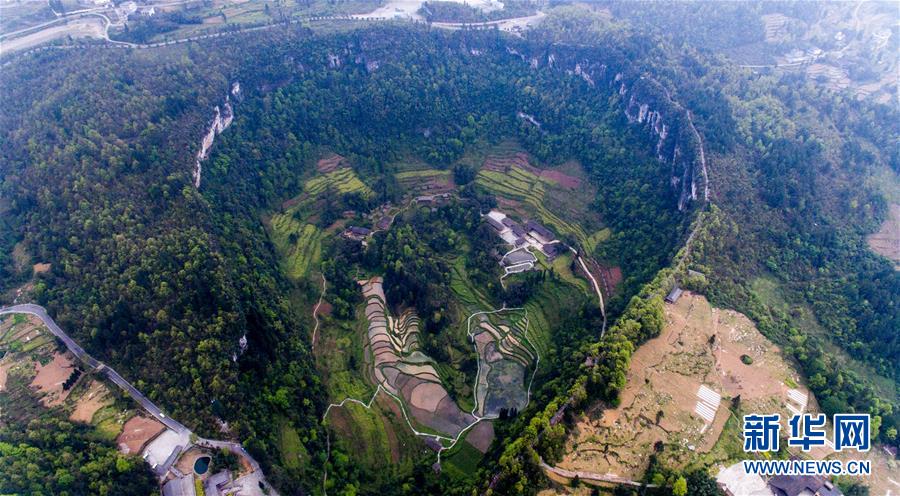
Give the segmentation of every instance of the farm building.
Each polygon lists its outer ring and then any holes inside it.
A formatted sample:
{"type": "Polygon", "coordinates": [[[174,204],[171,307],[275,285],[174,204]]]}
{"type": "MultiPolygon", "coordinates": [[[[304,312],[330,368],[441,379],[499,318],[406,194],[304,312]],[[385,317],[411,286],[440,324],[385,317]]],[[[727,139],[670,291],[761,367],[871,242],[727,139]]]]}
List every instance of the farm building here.
{"type": "Polygon", "coordinates": [[[393,220],[394,219],[390,216],[386,216],[379,219],[380,220],[376,223],[376,227],[381,230],[386,230],[390,227],[393,220]]]}
{"type": "Polygon", "coordinates": [[[489,215],[485,217],[488,224],[499,232],[503,232],[506,228],[501,222],[489,215]]]}
{"type": "Polygon", "coordinates": [[[773,492],[766,484],[762,477],[757,474],[747,474],[744,470],[742,464],[739,462],[721,471],[716,478],[716,482],[726,495],[731,496],[773,496],[773,492]]]}
{"type": "Polygon", "coordinates": [[[831,483],[819,477],[813,476],[795,476],[780,475],[771,478],[768,483],[772,491],[775,496],[842,496],[843,493],[831,483]]]}
{"type": "Polygon", "coordinates": [[[361,241],[365,239],[371,232],[371,230],[367,228],[354,226],[350,226],[345,230],[343,231],[342,236],[357,241],[361,241]]]}
{"type": "Polygon", "coordinates": [[[676,284],[668,294],[665,299],[666,302],[672,304],[676,303],[684,291],[679,287],[676,284]]]}
{"type": "Polygon", "coordinates": [[[527,234],[525,230],[521,225],[517,224],[514,225],[510,227],[510,228],[513,234],[518,238],[523,238],[527,234]]]}
{"type": "Polygon", "coordinates": [[[550,243],[542,245],[542,252],[548,257],[548,261],[552,261],[560,254],[563,247],[561,243],[550,243]]]}
{"type": "Polygon", "coordinates": [[[540,224],[531,220],[526,223],[525,228],[528,232],[534,236],[542,243],[548,243],[554,240],[555,238],[554,234],[549,230],[540,224]]]}
{"type": "Polygon", "coordinates": [[[437,193],[439,194],[428,195],[424,195],[416,197],[415,200],[416,203],[422,205],[441,205],[444,201],[450,197],[450,193],[437,193]]]}

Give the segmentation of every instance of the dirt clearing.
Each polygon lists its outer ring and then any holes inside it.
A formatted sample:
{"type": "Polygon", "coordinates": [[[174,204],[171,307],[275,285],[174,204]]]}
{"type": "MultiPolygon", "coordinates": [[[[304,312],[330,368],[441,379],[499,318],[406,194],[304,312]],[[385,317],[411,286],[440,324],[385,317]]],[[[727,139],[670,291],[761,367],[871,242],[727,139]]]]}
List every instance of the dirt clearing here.
{"type": "Polygon", "coordinates": [[[77,401],[75,407],[70,416],[70,420],[88,423],[91,422],[95,413],[101,408],[110,403],[108,389],[101,383],[97,381],[92,381],[87,390],[77,401]]]}
{"type": "Polygon", "coordinates": [[[154,419],[136,415],[130,419],[124,424],[122,432],[116,440],[119,449],[123,454],[139,453],[149,441],[156,437],[165,427],[160,423],[154,419]]]}
{"type": "Polygon", "coordinates": [[[895,266],[895,270],[900,270],[900,204],[891,204],[889,215],[879,231],[873,234],[868,237],[868,244],[873,251],[893,261],[895,266]]]}
{"type": "Polygon", "coordinates": [[[736,312],[713,308],[703,296],[685,292],[675,305],[666,305],[667,324],[661,335],[641,346],[633,356],[619,408],[603,410],[599,404],[582,416],[567,443],[567,454],[559,466],[567,470],[606,473],[637,479],[642,476],[649,456],[661,441],[672,465],[678,466],[687,461],[691,452],[707,452],[715,444],[730,414],[729,403],[737,400],[746,411],[780,412],[787,419],[792,413],[806,410],[810,397],[807,390],[797,385],[800,381],[799,375],[784,361],[778,348],[761,335],[748,318],[736,312]]]}
{"type": "Polygon", "coordinates": [[[469,432],[466,437],[466,441],[482,453],[486,453],[490,446],[490,445],[494,438],[494,434],[493,423],[483,421],[476,424],[469,432]]]}
{"type": "Polygon", "coordinates": [[[321,159],[316,163],[317,171],[321,173],[331,173],[339,168],[348,166],[345,160],[345,158],[337,154],[333,154],[321,159]]]}
{"type": "Polygon", "coordinates": [[[86,38],[105,39],[105,29],[104,22],[98,17],[85,17],[70,21],[66,23],[53,25],[33,33],[3,41],[0,45],[0,53],[5,54],[15,51],[27,49],[45,43],[70,36],[74,38],[86,38]]]}
{"type": "Polygon", "coordinates": [[[0,392],[5,391],[9,368],[11,368],[13,364],[11,361],[7,363],[0,363],[0,392]]]}
{"type": "Polygon", "coordinates": [[[41,401],[44,406],[54,406],[62,403],[72,389],[64,390],[63,385],[66,380],[70,377],[75,369],[71,356],[67,353],[63,354],[55,353],[52,360],[44,366],[39,363],[35,363],[35,367],[36,375],[30,385],[32,388],[36,388],[42,394],[41,401]]]}

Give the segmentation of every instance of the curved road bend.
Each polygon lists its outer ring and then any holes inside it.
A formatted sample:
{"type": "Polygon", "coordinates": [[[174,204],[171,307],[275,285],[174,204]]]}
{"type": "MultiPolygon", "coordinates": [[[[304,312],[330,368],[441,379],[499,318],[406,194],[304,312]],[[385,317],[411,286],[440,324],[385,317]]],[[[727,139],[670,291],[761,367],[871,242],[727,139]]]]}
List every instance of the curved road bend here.
{"type": "Polygon", "coordinates": [[[576,471],[572,471],[549,465],[541,459],[541,467],[545,470],[553,473],[561,477],[572,480],[576,477],[582,481],[591,481],[636,487],[654,488],[659,486],[652,484],[646,484],[612,474],[598,474],[590,472],[576,471]]]}
{"type": "Polygon", "coordinates": [[[104,375],[128,394],[143,408],[164,425],[179,434],[191,434],[190,429],[166,415],[156,405],[133,386],[112,368],[93,358],[61,329],[47,313],[45,308],[32,304],[21,304],[8,307],[0,308],[0,315],[21,313],[33,315],[39,318],[50,331],[55,336],[63,342],[70,352],[92,369],[104,375]]]}
{"type": "MultiPolygon", "coordinates": [[[[33,315],[40,318],[53,335],[61,339],[69,351],[96,372],[104,374],[111,381],[117,385],[131,397],[144,409],[167,427],[179,434],[189,436],[193,434],[186,426],[167,416],[156,405],[133,386],[116,371],[91,356],[62,330],[48,314],[44,307],[33,304],[20,304],[12,306],[0,308],[0,315],[21,313],[33,315]]],[[[227,449],[236,455],[242,457],[248,461],[253,471],[262,473],[259,463],[237,442],[198,438],[193,442],[198,446],[227,449]]]]}

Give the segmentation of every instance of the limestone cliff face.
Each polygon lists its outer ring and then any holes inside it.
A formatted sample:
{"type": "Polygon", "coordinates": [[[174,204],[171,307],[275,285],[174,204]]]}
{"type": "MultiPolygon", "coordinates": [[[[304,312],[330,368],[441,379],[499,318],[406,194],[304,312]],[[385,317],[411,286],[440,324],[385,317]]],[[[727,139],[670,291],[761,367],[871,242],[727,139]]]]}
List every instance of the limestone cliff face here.
{"type": "Polygon", "coordinates": [[[656,80],[647,75],[636,72],[625,55],[592,47],[552,46],[534,51],[522,46],[505,46],[506,55],[518,58],[535,70],[546,69],[563,71],[572,76],[581,78],[592,88],[618,97],[623,114],[631,124],[642,129],[646,137],[648,145],[659,160],[670,167],[670,183],[678,198],[677,206],[680,211],[686,210],[695,202],[704,202],[708,200],[709,190],[707,168],[702,138],[694,125],[691,113],[672,98],[668,90],[656,80]]]}
{"type": "MultiPolygon", "coordinates": [[[[591,46],[551,45],[538,46],[510,39],[497,44],[495,40],[471,39],[461,42],[459,50],[475,58],[490,54],[517,59],[532,70],[549,70],[560,71],[581,79],[592,88],[617,99],[624,117],[634,126],[642,130],[649,148],[659,161],[669,166],[670,174],[669,181],[676,195],[678,209],[685,212],[695,203],[705,203],[709,198],[709,181],[702,137],[695,127],[691,113],[672,97],[667,88],[651,76],[635,69],[631,55],[612,48],[591,46]]],[[[336,70],[355,63],[371,73],[378,70],[380,64],[369,57],[386,43],[383,39],[366,39],[353,46],[347,46],[341,54],[329,53],[324,67],[336,70]]],[[[540,113],[529,114],[519,110],[517,117],[541,128],[540,113]]]]}
{"type": "MultiPolygon", "coordinates": [[[[202,169],[202,162],[208,158],[210,150],[215,140],[215,137],[220,134],[231,125],[234,117],[233,109],[230,102],[230,95],[226,95],[225,101],[221,110],[219,106],[214,107],[214,117],[207,131],[202,137],[199,150],[196,157],[195,166],[193,173],[194,187],[200,188],[202,169]]],[[[238,82],[234,82],[230,94],[236,97],[240,97],[240,86],[238,82]]]]}
{"type": "Polygon", "coordinates": [[[646,76],[640,76],[632,84],[625,96],[624,112],[629,121],[634,125],[641,126],[648,135],[650,141],[654,146],[657,158],[671,167],[670,183],[673,188],[678,194],[678,210],[685,210],[691,202],[708,199],[708,180],[702,140],[693,123],[691,114],[678,103],[672,100],[668,92],[660,83],[646,76]]]}

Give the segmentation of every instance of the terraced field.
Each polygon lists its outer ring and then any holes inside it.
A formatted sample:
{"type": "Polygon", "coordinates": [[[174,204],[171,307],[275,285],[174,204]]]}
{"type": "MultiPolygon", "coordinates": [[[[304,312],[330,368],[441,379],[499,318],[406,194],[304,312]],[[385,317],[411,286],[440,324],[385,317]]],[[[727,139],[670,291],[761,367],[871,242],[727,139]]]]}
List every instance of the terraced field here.
{"type": "MultiPolygon", "coordinates": [[[[596,248],[597,244],[609,236],[609,231],[605,229],[590,234],[579,224],[566,221],[547,207],[552,195],[556,195],[562,203],[573,201],[573,193],[569,191],[562,191],[557,187],[557,183],[548,178],[539,176],[520,167],[513,166],[504,171],[494,170],[487,168],[480,169],[476,178],[476,184],[496,195],[521,205],[526,213],[536,216],[537,220],[558,234],[571,237],[591,252],[596,248]]],[[[584,195],[575,195],[574,202],[590,202],[590,198],[584,195]]]]}
{"type": "Polygon", "coordinates": [[[502,410],[522,410],[528,404],[531,381],[531,376],[539,359],[537,352],[530,340],[528,332],[529,323],[527,311],[518,309],[510,309],[474,314],[469,320],[469,334],[474,342],[479,355],[479,370],[475,388],[476,414],[482,417],[498,417],[502,410]]]}
{"type": "Polygon", "coordinates": [[[273,242],[280,256],[286,273],[293,278],[301,278],[308,274],[311,267],[316,267],[321,260],[322,241],[326,235],[324,231],[311,224],[304,223],[296,219],[292,213],[275,214],[270,221],[273,242]]]}
{"type": "Polygon", "coordinates": [[[374,278],[363,285],[363,293],[366,299],[366,314],[369,324],[366,357],[370,364],[367,368],[372,383],[382,387],[393,396],[400,398],[408,409],[411,422],[427,431],[453,438],[478,419],[461,410],[444,387],[432,359],[419,350],[419,319],[410,309],[395,317],[388,314],[381,278],[374,278]]]}
{"type": "MultiPolygon", "coordinates": [[[[443,193],[449,192],[455,190],[455,185],[450,171],[430,168],[405,168],[401,171],[394,174],[395,179],[402,190],[406,193],[412,196],[443,193]]],[[[420,167],[417,164],[411,167],[420,167]]]]}
{"type": "Polygon", "coordinates": [[[307,181],[304,186],[304,193],[310,197],[316,197],[323,193],[328,187],[332,187],[340,194],[359,192],[367,197],[373,194],[373,191],[359,179],[353,169],[344,167],[323,175],[319,175],[307,181]]]}
{"type": "Polygon", "coordinates": [[[62,414],[60,418],[91,425],[99,437],[112,442],[121,433],[123,423],[136,412],[130,409],[123,410],[120,404],[114,404],[114,397],[105,383],[94,378],[88,373],[76,372],[77,360],[67,352],[60,352],[53,337],[38,319],[19,314],[0,317],[0,409],[3,413],[0,422],[24,422],[42,415],[49,409],[62,414]]]}

